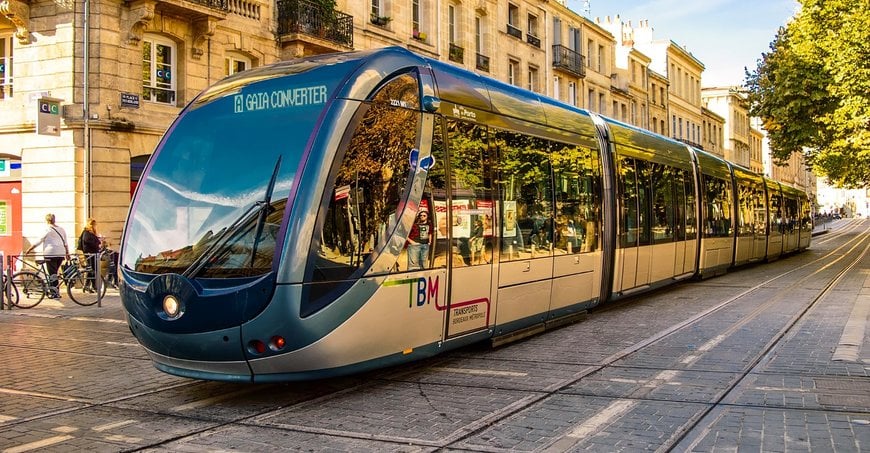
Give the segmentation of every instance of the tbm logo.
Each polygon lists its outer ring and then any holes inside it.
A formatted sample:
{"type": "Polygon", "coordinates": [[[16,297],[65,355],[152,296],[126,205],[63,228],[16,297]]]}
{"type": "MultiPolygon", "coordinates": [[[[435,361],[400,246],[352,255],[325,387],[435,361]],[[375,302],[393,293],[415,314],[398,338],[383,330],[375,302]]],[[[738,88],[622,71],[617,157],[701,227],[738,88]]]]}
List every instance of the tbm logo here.
{"type": "Polygon", "coordinates": [[[434,279],[422,277],[386,282],[384,286],[389,286],[408,285],[409,289],[409,309],[415,306],[420,307],[431,303],[433,298],[437,304],[439,288],[439,276],[435,276],[434,279]]]}

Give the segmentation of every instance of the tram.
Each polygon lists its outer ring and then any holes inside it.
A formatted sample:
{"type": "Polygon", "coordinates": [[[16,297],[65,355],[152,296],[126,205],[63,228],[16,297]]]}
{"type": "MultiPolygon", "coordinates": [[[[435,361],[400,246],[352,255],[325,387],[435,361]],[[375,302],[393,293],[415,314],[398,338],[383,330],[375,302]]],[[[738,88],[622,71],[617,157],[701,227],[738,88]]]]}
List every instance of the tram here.
{"type": "Polygon", "coordinates": [[[130,329],[161,371],[191,378],[228,381],[265,382],[312,379],[354,373],[423,358],[478,341],[508,342],[572,321],[594,306],[690,278],[714,276],[740,265],[774,259],[809,247],[812,227],[807,195],[685,144],[399,48],[395,47],[285,61],[232,75],[204,91],[186,106],[162,139],[145,168],[129,211],[120,255],[121,295],[130,329]]]}

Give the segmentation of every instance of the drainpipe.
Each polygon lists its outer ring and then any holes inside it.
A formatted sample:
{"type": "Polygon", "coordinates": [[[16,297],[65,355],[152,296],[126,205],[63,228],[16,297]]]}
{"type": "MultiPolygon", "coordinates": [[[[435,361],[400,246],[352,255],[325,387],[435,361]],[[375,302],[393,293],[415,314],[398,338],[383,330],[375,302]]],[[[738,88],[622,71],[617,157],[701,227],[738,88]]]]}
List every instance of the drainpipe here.
{"type": "Polygon", "coordinates": [[[89,0],[84,0],[83,35],[83,113],[84,119],[83,134],[84,156],[84,179],[83,183],[86,196],[85,201],[85,218],[91,217],[92,196],[91,193],[92,179],[91,167],[92,161],[90,129],[89,86],[89,36],[90,32],[89,27],[89,0]]]}

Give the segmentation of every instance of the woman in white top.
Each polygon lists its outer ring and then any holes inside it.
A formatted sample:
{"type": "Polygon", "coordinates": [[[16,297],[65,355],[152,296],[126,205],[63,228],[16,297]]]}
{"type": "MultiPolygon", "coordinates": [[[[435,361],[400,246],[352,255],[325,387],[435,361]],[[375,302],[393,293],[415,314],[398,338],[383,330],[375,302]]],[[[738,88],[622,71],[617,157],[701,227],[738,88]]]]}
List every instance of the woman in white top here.
{"type": "Polygon", "coordinates": [[[54,289],[53,294],[48,297],[59,298],[59,293],[58,289],[59,283],[57,274],[65,258],[69,259],[69,253],[66,238],[66,233],[64,229],[55,224],[55,216],[50,213],[45,216],[47,226],[44,235],[24,253],[28,254],[38,246],[42,245],[48,273],[49,274],[50,284],[54,289]]]}

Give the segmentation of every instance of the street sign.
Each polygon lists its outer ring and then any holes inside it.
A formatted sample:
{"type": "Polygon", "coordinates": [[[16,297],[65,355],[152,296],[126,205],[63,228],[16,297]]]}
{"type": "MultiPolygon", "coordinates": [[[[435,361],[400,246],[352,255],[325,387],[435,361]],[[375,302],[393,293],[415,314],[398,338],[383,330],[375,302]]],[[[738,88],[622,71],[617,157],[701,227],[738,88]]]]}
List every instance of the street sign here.
{"type": "Polygon", "coordinates": [[[38,109],[37,124],[37,134],[42,135],[47,135],[60,136],[60,127],[61,111],[60,104],[63,100],[54,98],[42,97],[37,100],[38,109]]]}
{"type": "Polygon", "coordinates": [[[139,108],[139,102],[140,98],[138,94],[133,93],[122,92],[120,95],[120,106],[123,108],[139,108]]]}

